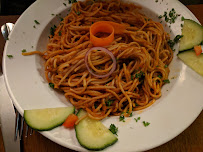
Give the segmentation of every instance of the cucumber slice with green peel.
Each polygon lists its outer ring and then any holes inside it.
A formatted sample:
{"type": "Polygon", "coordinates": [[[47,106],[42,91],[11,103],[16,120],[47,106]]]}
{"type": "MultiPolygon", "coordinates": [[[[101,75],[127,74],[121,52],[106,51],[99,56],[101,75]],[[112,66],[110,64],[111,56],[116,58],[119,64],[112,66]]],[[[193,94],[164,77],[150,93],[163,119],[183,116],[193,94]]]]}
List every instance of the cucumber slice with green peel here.
{"type": "MultiPolygon", "coordinates": [[[[87,117],[80,121],[78,125],[75,126],[76,136],[80,145],[89,150],[100,150],[104,149],[109,146],[112,145],[117,142],[118,138],[107,128],[98,120],[94,120],[88,117],[87,117]]],[[[86,115],[86,112],[84,110],[80,110],[77,115],[80,118],[85,115],[86,115]]]]}
{"type": "Polygon", "coordinates": [[[24,110],[24,118],[27,125],[36,130],[41,131],[47,131],[52,129],[60,125],[65,121],[68,116],[69,115],[75,112],[75,107],[59,107],[61,108],[56,108],[38,109],[28,110],[24,110]]]}
{"type": "Polygon", "coordinates": [[[200,45],[203,40],[203,26],[202,26],[194,21],[189,19],[185,19],[184,22],[183,28],[182,29],[182,33],[183,37],[181,39],[179,45],[179,51],[189,50],[190,49],[194,48],[194,46],[199,45],[200,45]]]}
{"type": "Polygon", "coordinates": [[[185,51],[178,54],[178,57],[187,65],[195,71],[202,76],[203,76],[203,54],[200,54],[198,57],[196,54],[194,51],[195,50],[187,50],[189,51],[185,51]]]}

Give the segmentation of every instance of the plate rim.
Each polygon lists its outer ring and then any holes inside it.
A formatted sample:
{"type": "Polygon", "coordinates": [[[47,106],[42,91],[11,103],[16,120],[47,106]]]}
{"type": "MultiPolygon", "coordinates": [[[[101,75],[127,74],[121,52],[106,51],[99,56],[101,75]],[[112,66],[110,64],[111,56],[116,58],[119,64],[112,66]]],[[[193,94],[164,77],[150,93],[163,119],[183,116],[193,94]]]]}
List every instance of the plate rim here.
{"type": "MultiPolygon", "coordinates": [[[[11,96],[12,99],[14,99],[12,92],[12,89],[11,91],[9,85],[8,80],[6,74],[7,74],[6,71],[6,66],[5,68],[6,62],[6,56],[7,48],[9,44],[8,40],[5,45],[3,59],[3,69],[4,75],[6,86],[10,96],[11,96]]],[[[78,149],[78,147],[74,145],[69,146],[71,147],[67,147],[67,144],[64,144],[59,141],[50,134],[48,133],[50,132],[39,132],[43,135],[49,139],[62,146],[75,150],[81,150],[80,148],[78,149]]],[[[194,122],[201,112],[200,110],[197,116],[196,114],[196,118],[194,119],[193,120],[189,125],[185,126],[185,128],[175,136],[168,140],[168,139],[162,143],[153,146],[148,148],[149,149],[145,149],[143,150],[148,150],[159,146],[171,140],[180,134],[194,122]]],[[[190,14],[192,18],[199,22],[197,18],[195,16],[186,6],[181,3],[181,2],[173,0],[178,4],[183,6],[180,6],[190,14]]],[[[27,13],[27,11],[29,11],[34,7],[38,4],[38,1],[35,2],[27,9],[26,10],[19,18],[16,23],[16,25],[23,19],[23,15],[27,13]]],[[[14,104],[17,108],[19,111],[20,104],[19,106],[18,102],[14,102],[14,104]]],[[[21,115],[23,115],[22,110],[20,110],[21,115]]],[[[14,29],[11,33],[12,36],[12,32],[15,31],[15,26],[14,29]]]]}

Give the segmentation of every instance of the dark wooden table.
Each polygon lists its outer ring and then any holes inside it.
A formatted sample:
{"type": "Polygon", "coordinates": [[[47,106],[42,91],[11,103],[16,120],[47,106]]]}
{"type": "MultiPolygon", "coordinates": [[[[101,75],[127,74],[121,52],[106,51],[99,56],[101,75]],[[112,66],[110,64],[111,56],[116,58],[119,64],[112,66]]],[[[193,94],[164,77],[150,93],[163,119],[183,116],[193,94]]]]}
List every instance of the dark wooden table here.
{"type": "MultiPolygon", "coordinates": [[[[148,151],[151,152],[182,152],[203,152],[203,112],[201,112],[201,113],[195,121],[182,133],[172,140],[163,145],[160,146],[151,150],[148,151]]],[[[26,139],[23,135],[22,143],[24,152],[74,152],[74,151],[61,146],[51,141],[37,132],[33,132],[35,133],[31,136],[28,136],[26,139]]],[[[187,6],[194,14],[199,20],[203,25],[203,4],[199,4],[201,5],[187,5],[187,6]]],[[[13,16],[0,16],[0,26],[7,22],[11,22],[15,23],[19,16],[11,15],[13,16]]],[[[1,130],[0,131],[0,152],[5,152],[4,150],[2,137],[1,130]]],[[[2,52],[5,42],[3,39],[2,34],[0,37],[0,52],[2,52]]]]}

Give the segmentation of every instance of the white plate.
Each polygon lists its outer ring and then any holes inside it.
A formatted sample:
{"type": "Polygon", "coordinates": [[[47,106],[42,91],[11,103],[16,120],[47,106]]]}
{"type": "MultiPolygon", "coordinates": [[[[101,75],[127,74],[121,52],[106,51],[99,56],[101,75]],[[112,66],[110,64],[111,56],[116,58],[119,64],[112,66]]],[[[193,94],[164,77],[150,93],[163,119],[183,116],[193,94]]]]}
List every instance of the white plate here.
{"type": "MultiPolygon", "coordinates": [[[[65,16],[68,12],[70,5],[64,6],[63,3],[68,1],[60,0],[41,0],[36,2],[27,9],[17,21],[9,39],[6,44],[3,61],[5,78],[6,84],[10,95],[18,111],[22,114],[25,109],[48,108],[66,106],[70,105],[62,94],[60,94],[49,87],[44,77],[43,66],[43,61],[39,56],[35,55],[26,57],[21,55],[21,50],[26,49],[27,51],[36,50],[44,50],[48,41],[49,30],[51,26],[59,23],[60,19],[50,14],[61,14],[61,16],[65,16]],[[6,56],[10,53],[14,57],[10,59],[6,56]],[[37,26],[34,21],[35,19],[41,23],[37,26]]],[[[118,136],[119,140],[116,144],[104,150],[107,151],[141,151],[151,149],[167,142],[179,134],[189,126],[196,118],[202,110],[203,104],[202,100],[203,78],[197,74],[181,62],[176,55],[178,50],[176,50],[173,61],[170,65],[170,69],[171,71],[169,77],[171,83],[166,85],[162,88],[162,96],[155,104],[143,111],[135,112],[132,118],[127,118],[126,122],[119,122],[118,117],[111,117],[103,120],[103,124],[109,127],[112,122],[119,128],[118,136]],[[142,121],[151,122],[147,128],[143,126],[142,121]],[[138,117],[142,117],[140,121],[136,123],[134,119],[138,117]]],[[[159,15],[163,15],[165,11],[169,12],[173,8],[181,15],[171,27],[171,37],[181,33],[181,16],[198,21],[195,17],[186,7],[176,0],[166,0],[162,2],[161,0],[157,3],[153,0],[136,0],[135,2],[143,7],[143,12],[154,20],[161,21],[156,17],[159,15]]],[[[79,151],[85,151],[85,149],[80,146],[76,139],[74,130],[68,130],[61,127],[48,131],[42,132],[42,134],[51,140],[63,146],[79,151]]],[[[164,26],[167,31],[170,32],[169,26],[164,26]]]]}

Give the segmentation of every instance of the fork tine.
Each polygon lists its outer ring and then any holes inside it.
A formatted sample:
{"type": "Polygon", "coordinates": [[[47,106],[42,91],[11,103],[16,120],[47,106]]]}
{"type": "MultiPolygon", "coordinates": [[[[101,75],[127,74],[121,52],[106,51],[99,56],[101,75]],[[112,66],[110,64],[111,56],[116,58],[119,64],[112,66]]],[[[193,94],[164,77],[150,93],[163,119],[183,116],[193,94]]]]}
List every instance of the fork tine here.
{"type": "Polygon", "coordinates": [[[28,135],[28,128],[29,130],[28,125],[26,125],[26,131],[25,135],[26,139],[28,135]]]}
{"type": "Polygon", "coordinates": [[[21,117],[21,122],[20,131],[20,135],[19,136],[21,141],[22,137],[23,129],[24,119],[25,118],[21,117]]]}
{"type": "Polygon", "coordinates": [[[33,129],[31,127],[30,129],[30,135],[34,134],[33,133],[33,129]]]}
{"type": "Polygon", "coordinates": [[[16,110],[17,115],[16,120],[15,134],[14,140],[16,141],[17,139],[19,127],[19,119],[20,115],[18,111],[16,110]]]}

